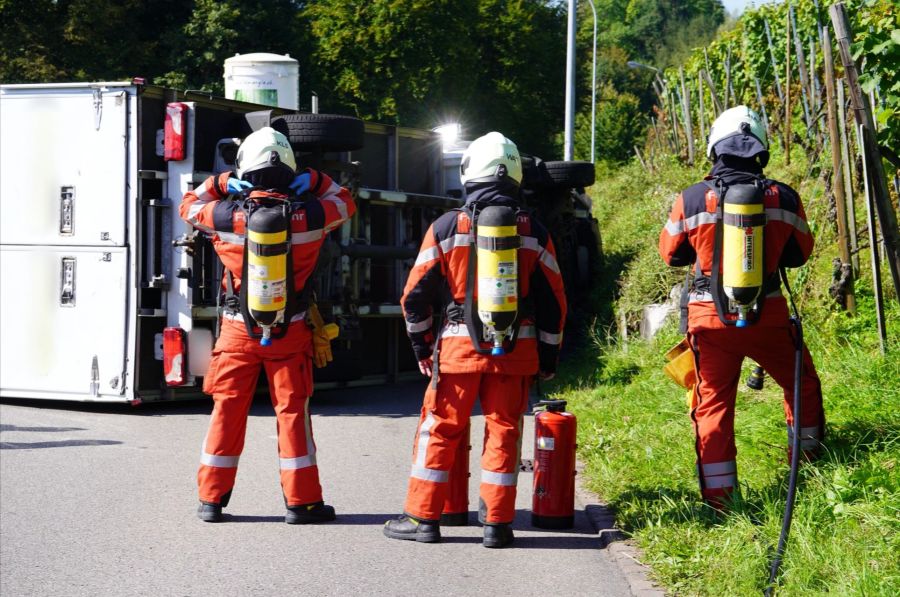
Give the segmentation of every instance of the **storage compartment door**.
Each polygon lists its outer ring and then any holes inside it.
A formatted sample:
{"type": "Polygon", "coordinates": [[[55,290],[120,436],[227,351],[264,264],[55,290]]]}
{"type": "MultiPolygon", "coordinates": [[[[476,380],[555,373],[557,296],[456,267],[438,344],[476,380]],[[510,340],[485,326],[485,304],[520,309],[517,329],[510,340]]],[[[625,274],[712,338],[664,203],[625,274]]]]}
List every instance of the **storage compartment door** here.
{"type": "Polygon", "coordinates": [[[106,246],[122,246],[126,245],[127,162],[128,156],[127,129],[128,97],[125,90],[94,91],[88,87],[63,91],[5,90],[0,99],[0,234],[4,244],[106,246]]]}
{"type": "Polygon", "coordinates": [[[0,338],[0,394],[5,397],[44,398],[79,400],[123,400],[127,334],[126,317],[128,308],[127,263],[128,253],[126,248],[36,247],[3,245],[0,249],[0,314],[4,326],[0,338]]]}

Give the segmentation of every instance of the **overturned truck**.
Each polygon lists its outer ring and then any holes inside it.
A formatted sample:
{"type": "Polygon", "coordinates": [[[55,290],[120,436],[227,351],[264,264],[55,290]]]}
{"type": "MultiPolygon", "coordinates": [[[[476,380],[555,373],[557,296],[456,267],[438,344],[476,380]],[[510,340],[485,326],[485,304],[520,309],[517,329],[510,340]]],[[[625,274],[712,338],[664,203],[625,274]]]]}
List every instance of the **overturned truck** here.
{"type": "MultiPolygon", "coordinates": [[[[261,126],[272,126],[288,135],[300,165],[323,169],[352,192],[359,209],[351,221],[329,235],[317,266],[316,296],[325,318],[337,322],[342,332],[333,345],[335,361],[315,373],[318,387],[387,383],[418,374],[414,356],[405,337],[399,298],[423,235],[437,215],[464,203],[445,170],[441,139],[436,132],[370,123],[346,116],[305,113],[147,85],[137,80],[121,82],[0,86],[0,316],[3,328],[0,350],[0,397],[136,403],[199,396],[217,330],[223,268],[207,238],[179,219],[177,206],[184,193],[211,175],[233,168],[238,141],[261,126]],[[165,376],[176,366],[182,374],[165,376]]],[[[562,224],[552,228],[572,277],[588,277],[600,246],[576,236],[592,221],[582,188],[589,185],[583,167],[531,160],[535,174],[530,197],[538,210],[552,208],[562,224]]]]}

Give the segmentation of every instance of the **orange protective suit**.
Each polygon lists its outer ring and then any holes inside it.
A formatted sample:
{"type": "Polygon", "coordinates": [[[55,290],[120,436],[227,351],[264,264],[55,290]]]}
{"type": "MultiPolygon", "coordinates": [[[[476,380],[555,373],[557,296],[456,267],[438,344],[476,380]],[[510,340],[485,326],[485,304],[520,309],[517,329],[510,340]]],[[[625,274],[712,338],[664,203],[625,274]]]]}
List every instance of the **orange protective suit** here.
{"type": "MultiPolygon", "coordinates": [[[[666,225],[660,234],[659,251],[666,263],[673,266],[691,265],[695,274],[690,287],[687,317],[688,340],[694,353],[698,382],[694,387],[692,419],[696,437],[697,466],[702,496],[712,504],[720,507],[737,486],[736,451],[734,433],[735,402],[742,362],[745,356],[756,360],[783,390],[789,445],[792,431],[795,347],[786,300],[782,294],[777,274],[778,267],[797,267],[806,262],[812,250],[813,241],[799,196],[792,188],[780,182],[768,181],[763,202],[768,222],[765,226],[765,300],[758,322],[742,329],[720,322],[709,288],[715,238],[717,196],[706,184],[700,183],[687,188],[677,197],[666,225]]],[[[824,416],[820,383],[808,350],[803,347],[804,363],[802,384],[801,447],[810,457],[824,437],[824,416]]],[[[754,174],[728,168],[718,161],[712,172],[730,184],[749,183],[754,174]]]]}
{"type": "MultiPolygon", "coordinates": [[[[438,381],[426,390],[413,451],[413,463],[404,511],[419,520],[439,521],[447,490],[447,481],[459,443],[463,438],[475,400],[480,399],[485,418],[485,441],[482,457],[479,518],[483,523],[500,524],[513,521],[524,412],[527,407],[530,378],[540,372],[555,373],[566,310],[563,285],[552,242],[545,228],[523,211],[518,214],[518,232],[522,242],[518,252],[519,305],[533,301],[533,312],[520,313],[521,325],[515,348],[500,357],[480,354],[473,348],[466,324],[461,317],[446,316],[440,330],[434,330],[432,309],[436,301],[461,307],[465,298],[468,260],[476,257],[470,253],[471,220],[466,210],[445,213],[429,227],[401,300],[408,333],[419,361],[431,357],[437,337],[440,363],[435,366],[438,381]]],[[[509,205],[515,205],[511,198],[499,198],[509,205]]]]}
{"type": "MultiPolygon", "coordinates": [[[[270,346],[260,346],[259,341],[249,336],[240,313],[226,311],[203,389],[214,397],[214,406],[207,435],[204,439],[198,476],[199,498],[203,503],[225,505],[233,489],[239,458],[243,449],[248,411],[252,401],[261,365],[265,369],[278,423],[278,441],[282,487],[287,507],[293,507],[323,501],[316,460],[316,451],[308,409],[309,398],[312,393],[312,335],[302,312],[295,314],[284,337],[273,339],[270,346]]],[[[336,184],[325,174],[307,169],[310,174],[310,191],[314,197],[293,204],[291,214],[291,250],[295,289],[302,289],[313,270],[325,236],[353,215],[355,204],[348,190],[336,184]]],[[[195,227],[211,235],[213,244],[225,267],[233,275],[235,291],[239,290],[244,247],[245,216],[235,201],[226,201],[229,172],[206,180],[197,190],[186,193],[180,207],[181,216],[195,227]]]]}

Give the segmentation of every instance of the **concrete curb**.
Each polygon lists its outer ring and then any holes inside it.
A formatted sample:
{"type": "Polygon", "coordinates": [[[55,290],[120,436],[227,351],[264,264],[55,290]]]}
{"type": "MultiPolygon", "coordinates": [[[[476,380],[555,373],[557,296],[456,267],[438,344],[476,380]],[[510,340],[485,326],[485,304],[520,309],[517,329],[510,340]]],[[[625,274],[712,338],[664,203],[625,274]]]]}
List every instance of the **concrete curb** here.
{"type": "Polygon", "coordinates": [[[647,566],[641,563],[641,552],[627,540],[626,534],[615,526],[615,514],[613,510],[601,502],[598,496],[584,488],[580,480],[583,473],[583,465],[579,462],[577,467],[578,473],[576,477],[576,498],[583,506],[590,523],[598,534],[600,548],[605,549],[614,561],[628,583],[631,593],[636,597],[665,597],[666,593],[649,579],[647,566]]]}

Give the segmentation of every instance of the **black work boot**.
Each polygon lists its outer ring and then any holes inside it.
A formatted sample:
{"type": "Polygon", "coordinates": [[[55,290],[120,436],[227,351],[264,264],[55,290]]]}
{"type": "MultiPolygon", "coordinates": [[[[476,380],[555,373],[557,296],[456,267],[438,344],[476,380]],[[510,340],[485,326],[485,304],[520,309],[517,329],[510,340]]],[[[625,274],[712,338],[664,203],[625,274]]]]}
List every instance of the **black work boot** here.
{"type": "Polygon", "coordinates": [[[441,540],[440,527],[439,523],[435,521],[430,521],[420,520],[404,514],[396,519],[387,521],[383,528],[384,535],[390,538],[405,540],[414,540],[418,542],[431,543],[439,542],[441,540]]]}
{"type": "Polygon", "coordinates": [[[197,516],[205,522],[220,522],[224,519],[221,504],[214,504],[203,502],[201,502],[197,511],[197,516]]]}
{"type": "Polygon", "coordinates": [[[309,524],[334,521],[336,517],[335,510],[332,506],[326,505],[321,501],[310,504],[295,506],[288,506],[285,515],[285,523],[290,524],[309,524]]]}
{"type": "Polygon", "coordinates": [[[511,544],[514,540],[514,535],[510,523],[503,523],[501,524],[487,524],[484,526],[483,541],[483,546],[487,548],[501,548],[511,544]]]}

